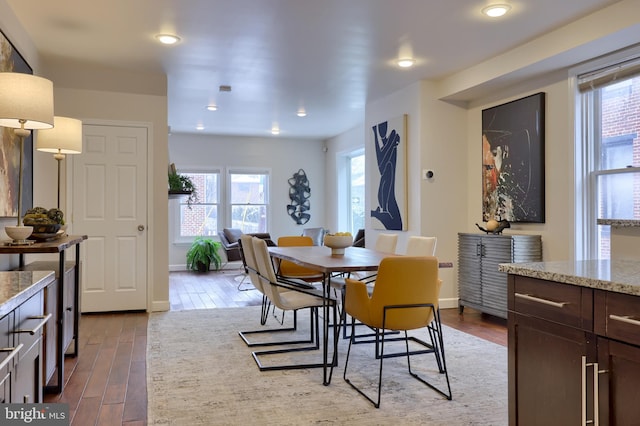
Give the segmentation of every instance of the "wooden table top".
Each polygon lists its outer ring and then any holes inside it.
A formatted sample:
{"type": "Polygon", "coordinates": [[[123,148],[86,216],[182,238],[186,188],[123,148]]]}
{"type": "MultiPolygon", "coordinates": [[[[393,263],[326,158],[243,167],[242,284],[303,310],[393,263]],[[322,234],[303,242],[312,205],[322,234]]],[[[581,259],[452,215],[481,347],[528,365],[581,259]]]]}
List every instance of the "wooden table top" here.
{"type": "MultiPolygon", "coordinates": [[[[376,250],[357,247],[346,247],[344,255],[332,255],[330,247],[320,246],[297,246],[292,247],[269,247],[269,251],[272,257],[290,261],[313,270],[325,273],[367,271],[376,271],[380,263],[383,258],[398,255],[374,251],[376,250]]],[[[439,268],[449,268],[453,267],[452,262],[439,262],[439,268]]]]}
{"type": "Polygon", "coordinates": [[[272,257],[291,261],[302,266],[325,273],[342,272],[367,271],[376,271],[381,261],[384,257],[394,256],[387,253],[380,252],[370,249],[355,247],[346,247],[344,255],[332,255],[330,247],[320,246],[304,246],[302,247],[269,247],[269,251],[272,257]]]}
{"type": "Polygon", "coordinates": [[[66,235],[50,241],[38,242],[28,245],[10,245],[5,243],[0,245],[0,254],[17,254],[40,253],[58,253],[72,246],[80,243],[88,238],[86,235],[66,235]]]}

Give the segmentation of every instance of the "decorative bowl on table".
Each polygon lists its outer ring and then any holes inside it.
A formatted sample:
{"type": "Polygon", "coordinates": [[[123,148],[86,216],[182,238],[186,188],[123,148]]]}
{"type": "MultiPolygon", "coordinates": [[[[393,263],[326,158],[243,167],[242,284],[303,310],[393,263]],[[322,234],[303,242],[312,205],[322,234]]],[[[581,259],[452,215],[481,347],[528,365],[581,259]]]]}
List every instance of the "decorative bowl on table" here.
{"type": "Polygon", "coordinates": [[[349,233],[338,233],[334,234],[329,234],[325,235],[324,240],[324,245],[330,248],[332,255],[344,255],[345,251],[345,248],[351,246],[353,242],[353,236],[349,233]]]}
{"type": "Polygon", "coordinates": [[[33,232],[30,237],[30,239],[40,241],[47,241],[58,237],[64,234],[65,225],[63,225],[64,221],[64,215],[62,211],[56,208],[48,209],[41,207],[35,207],[27,211],[23,219],[23,224],[33,227],[33,232]]]}
{"type": "Polygon", "coordinates": [[[61,226],[61,224],[35,224],[31,225],[33,228],[33,233],[36,234],[55,234],[60,230],[61,226]]]}
{"type": "Polygon", "coordinates": [[[27,238],[31,235],[33,231],[33,227],[29,226],[5,226],[5,232],[8,237],[12,239],[14,243],[25,242],[27,238]]]}

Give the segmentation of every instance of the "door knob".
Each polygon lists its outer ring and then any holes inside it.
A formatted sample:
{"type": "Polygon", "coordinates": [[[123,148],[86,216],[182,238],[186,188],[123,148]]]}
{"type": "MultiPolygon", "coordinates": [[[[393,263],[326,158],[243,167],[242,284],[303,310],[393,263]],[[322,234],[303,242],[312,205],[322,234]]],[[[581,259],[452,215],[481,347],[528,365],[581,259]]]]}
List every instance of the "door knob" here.
{"type": "Polygon", "coordinates": [[[138,231],[144,231],[145,229],[144,225],[138,225],[138,231]]]}

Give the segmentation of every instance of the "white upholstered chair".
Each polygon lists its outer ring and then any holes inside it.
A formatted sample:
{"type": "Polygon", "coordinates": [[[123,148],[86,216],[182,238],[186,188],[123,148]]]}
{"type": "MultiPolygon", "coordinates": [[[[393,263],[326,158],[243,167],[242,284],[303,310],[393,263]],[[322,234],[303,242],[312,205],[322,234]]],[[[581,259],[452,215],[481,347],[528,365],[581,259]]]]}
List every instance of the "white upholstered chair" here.
{"type": "Polygon", "coordinates": [[[411,236],[408,240],[405,254],[408,256],[435,256],[437,240],[437,237],[411,236]]]}

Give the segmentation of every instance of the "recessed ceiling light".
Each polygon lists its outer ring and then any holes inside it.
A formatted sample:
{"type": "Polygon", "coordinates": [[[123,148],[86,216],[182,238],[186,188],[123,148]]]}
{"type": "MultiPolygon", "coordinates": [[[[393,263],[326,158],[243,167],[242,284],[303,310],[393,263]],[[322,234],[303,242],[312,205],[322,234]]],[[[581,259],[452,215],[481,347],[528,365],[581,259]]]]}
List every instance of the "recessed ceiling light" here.
{"type": "Polygon", "coordinates": [[[215,111],[219,108],[214,104],[211,104],[206,106],[206,109],[210,111],[215,111]]]}
{"type": "Polygon", "coordinates": [[[296,113],[298,117],[306,117],[307,114],[305,109],[304,108],[300,108],[296,113]]]}
{"type": "Polygon", "coordinates": [[[482,13],[490,17],[499,17],[505,15],[511,8],[511,6],[507,4],[492,4],[482,9],[482,13]]]}
{"type": "Polygon", "coordinates": [[[205,129],[204,125],[201,124],[196,126],[196,130],[199,130],[200,131],[205,129]]]}
{"type": "Polygon", "coordinates": [[[171,45],[176,43],[180,41],[180,37],[170,34],[158,34],[157,36],[156,34],[156,39],[160,41],[162,44],[171,45]]]}
{"type": "Polygon", "coordinates": [[[407,68],[412,67],[415,63],[415,59],[411,58],[401,58],[403,59],[398,59],[397,64],[399,67],[403,68],[407,68]]]}
{"type": "Polygon", "coordinates": [[[271,130],[271,134],[274,135],[279,135],[280,133],[280,129],[277,127],[273,127],[271,130]]]}

